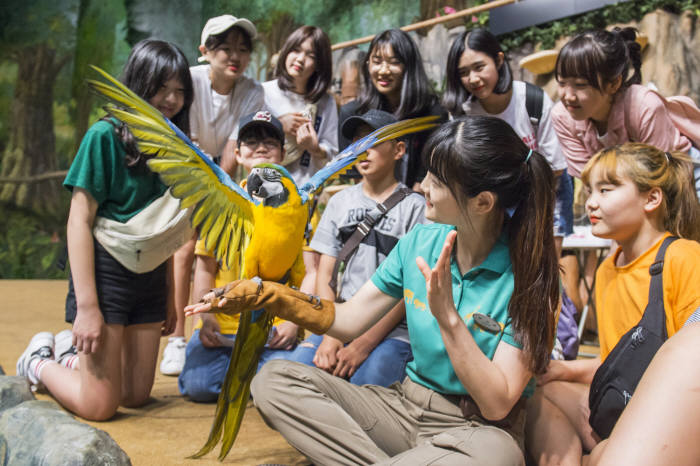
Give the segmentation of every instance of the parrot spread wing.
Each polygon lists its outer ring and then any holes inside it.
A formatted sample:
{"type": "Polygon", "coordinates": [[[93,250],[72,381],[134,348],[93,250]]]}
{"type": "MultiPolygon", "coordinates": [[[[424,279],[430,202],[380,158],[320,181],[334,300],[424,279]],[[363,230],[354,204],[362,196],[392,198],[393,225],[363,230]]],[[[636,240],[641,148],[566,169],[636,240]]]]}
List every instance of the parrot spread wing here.
{"type": "Polygon", "coordinates": [[[230,177],[207,156],[183,133],[157,110],[120,82],[102,70],[93,66],[92,68],[102,75],[107,82],[88,80],[91,88],[111,102],[106,108],[108,112],[127,126],[137,141],[138,149],[143,153],[156,155],[147,162],[151,170],[159,174],[163,182],[172,188],[172,194],[181,200],[181,209],[193,206],[192,223],[204,240],[206,248],[215,252],[215,257],[229,268],[233,268],[235,260],[242,260],[243,254],[235,254],[246,249],[253,230],[253,205],[257,203],[246,191],[232,181],[230,177]]]}
{"type": "Polygon", "coordinates": [[[391,139],[395,139],[407,134],[434,128],[437,124],[436,121],[440,116],[428,116],[400,121],[383,127],[376,130],[365,137],[353,143],[344,150],[332,161],[313,175],[309,181],[299,190],[304,201],[308,200],[309,195],[318,191],[326,182],[336,178],[346,172],[357,162],[365,158],[367,149],[391,139]]]}

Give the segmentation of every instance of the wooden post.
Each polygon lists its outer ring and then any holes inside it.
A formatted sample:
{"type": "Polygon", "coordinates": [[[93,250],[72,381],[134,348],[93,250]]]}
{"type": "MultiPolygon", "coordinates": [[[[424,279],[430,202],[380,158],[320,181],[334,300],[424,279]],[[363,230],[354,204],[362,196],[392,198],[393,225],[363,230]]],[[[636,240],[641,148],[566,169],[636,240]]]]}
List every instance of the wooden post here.
{"type": "MultiPolygon", "coordinates": [[[[431,26],[466,16],[475,14],[517,2],[517,0],[495,0],[488,3],[466,9],[447,15],[438,17],[401,27],[400,29],[407,32],[431,26]]],[[[369,42],[376,36],[374,35],[368,36],[332,45],[332,50],[337,50],[369,42]]]]}

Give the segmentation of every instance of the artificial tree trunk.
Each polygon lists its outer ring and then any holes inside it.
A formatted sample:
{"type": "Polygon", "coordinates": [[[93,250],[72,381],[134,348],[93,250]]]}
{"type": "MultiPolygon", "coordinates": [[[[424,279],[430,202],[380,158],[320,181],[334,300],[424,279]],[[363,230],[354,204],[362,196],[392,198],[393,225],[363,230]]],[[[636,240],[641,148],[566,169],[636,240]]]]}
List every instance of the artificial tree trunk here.
{"type": "Polygon", "coordinates": [[[23,48],[16,53],[18,70],[12,107],[12,116],[9,140],[3,155],[0,176],[4,181],[0,185],[0,202],[6,202],[41,213],[52,213],[58,206],[60,187],[60,179],[33,181],[33,176],[57,170],[57,162],[52,108],[53,100],[53,89],[57,73],[65,61],[57,58],[55,50],[46,44],[38,44],[23,48]]]}

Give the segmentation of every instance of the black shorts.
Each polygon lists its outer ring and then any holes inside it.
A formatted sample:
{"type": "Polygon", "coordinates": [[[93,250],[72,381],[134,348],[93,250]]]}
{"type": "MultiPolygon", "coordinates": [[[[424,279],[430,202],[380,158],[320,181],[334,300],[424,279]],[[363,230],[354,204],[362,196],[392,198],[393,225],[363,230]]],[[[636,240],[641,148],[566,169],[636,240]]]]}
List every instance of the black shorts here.
{"type": "MultiPolygon", "coordinates": [[[[94,240],[95,272],[95,277],[99,306],[106,323],[126,326],[164,321],[166,316],[167,306],[167,263],[163,263],[153,271],[141,274],[135,273],[127,269],[107,252],[98,242],[94,240]]],[[[66,301],[66,321],[70,323],[74,322],[77,310],[74,288],[71,275],[69,279],[69,289],[66,301]]]]}

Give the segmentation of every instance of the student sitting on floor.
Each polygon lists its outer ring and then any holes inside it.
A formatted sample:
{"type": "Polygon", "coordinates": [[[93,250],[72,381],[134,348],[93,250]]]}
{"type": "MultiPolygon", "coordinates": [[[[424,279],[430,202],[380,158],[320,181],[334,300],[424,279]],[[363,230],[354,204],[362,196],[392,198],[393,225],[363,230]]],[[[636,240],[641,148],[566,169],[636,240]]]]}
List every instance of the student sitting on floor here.
{"type": "MultiPolygon", "coordinates": [[[[178,379],[180,392],[195,401],[205,402],[217,400],[218,395],[226,372],[239,322],[238,316],[230,316],[222,314],[203,314],[187,345],[185,365],[178,379]]],[[[240,124],[239,137],[235,151],[237,161],[249,172],[256,164],[267,163],[280,163],[284,155],[283,143],[284,137],[281,123],[268,112],[262,111],[242,117],[240,124]]],[[[202,240],[197,243],[195,251],[196,257],[193,296],[196,301],[214,286],[222,286],[238,277],[237,271],[224,268],[218,264],[211,251],[207,251],[202,240]]],[[[276,318],[270,339],[260,359],[259,368],[268,360],[282,357],[297,345],[298,325],[276,318]]]]}
{"type": "MultiPolygon", "coordinates": [[[[321,254],[316,283],[316,292],[323,298],[342,302],[350,298],[372,275],[381,261],[387,256],[398,240],[418,223],[424,223],[425,202],[422,196],[409,190],[404,184],[397,181],[395,174],[396,163],[405,155],[405,141],[391,140],[369,149],[367,159],[358,163],[357,168],[362,177],[362,182],[340,192],[330,199],[312,240],[310,247],[321,254]],[[337,259],[359,225],[369,216],[379,215],[378,203],[388,204],[389,197],[400,191],[406,197],[398,198],[398,203],[377,220],[347,260],[338,293],[329,283],[333,276],[337,259]]],[[[331,336],[312,335],[296,349],[289,359],[316,366],[357,385],[370,384],[386,386],[405,377],[405,366],[412,357],[405,317],[405,308],[403,300],[370,329],[346,345],[331,336]]],[[[398,121],[390,114],[380,110],[370,110],[364,114],[346,119],[341,129],[346,138],[356,141],[378,128],[398,121]]]]}
{"type": "MultiPolygon", "coordinates": [[[[695,195],[690,159],[681,152],[664,152],[646,144],[628,143],[598,152],[586,165],[582,173],[582,180],[590,193],[586,206],[594,235],[614,240],[620,246],[597,269],[595,294],[601,357],[589,360],[551,361],[546,373],[538,380],[541,386],[528,409],[528,447],[539,464],[580,464],[582,451],[590,451],[607,433],[599,427],[594,433],[592,425],[600,425],[603,402],[596,403],[596,393],[604,391],[605,385],[595,381],[615,369],[610,362],[619,358],[628,334],[645,317],[644,328],[639,327],[631,334],[632,348],[639,348],[654,335],[672,337],[700,305],[700,243],[700,206],[695,195]],[[661,297],[650,302],[662,301],[663,305],[647,306],[650,301],[651,266],[660,262],[657,253],[671,235],[678,237],[661,256],[663,260],[661,297]],[[658,315],[658,330],[647,321],[658,315]]],[[[622,364],[621,378],[630,379],[635,364],[642,360],[640,350],[634,353],[631,364],[622,364]]],[[[609,416],[605,430],[615,423],[615,418],[609,416]]],[[[636,396],[632,386],[625,396],[636,396]]]]}

